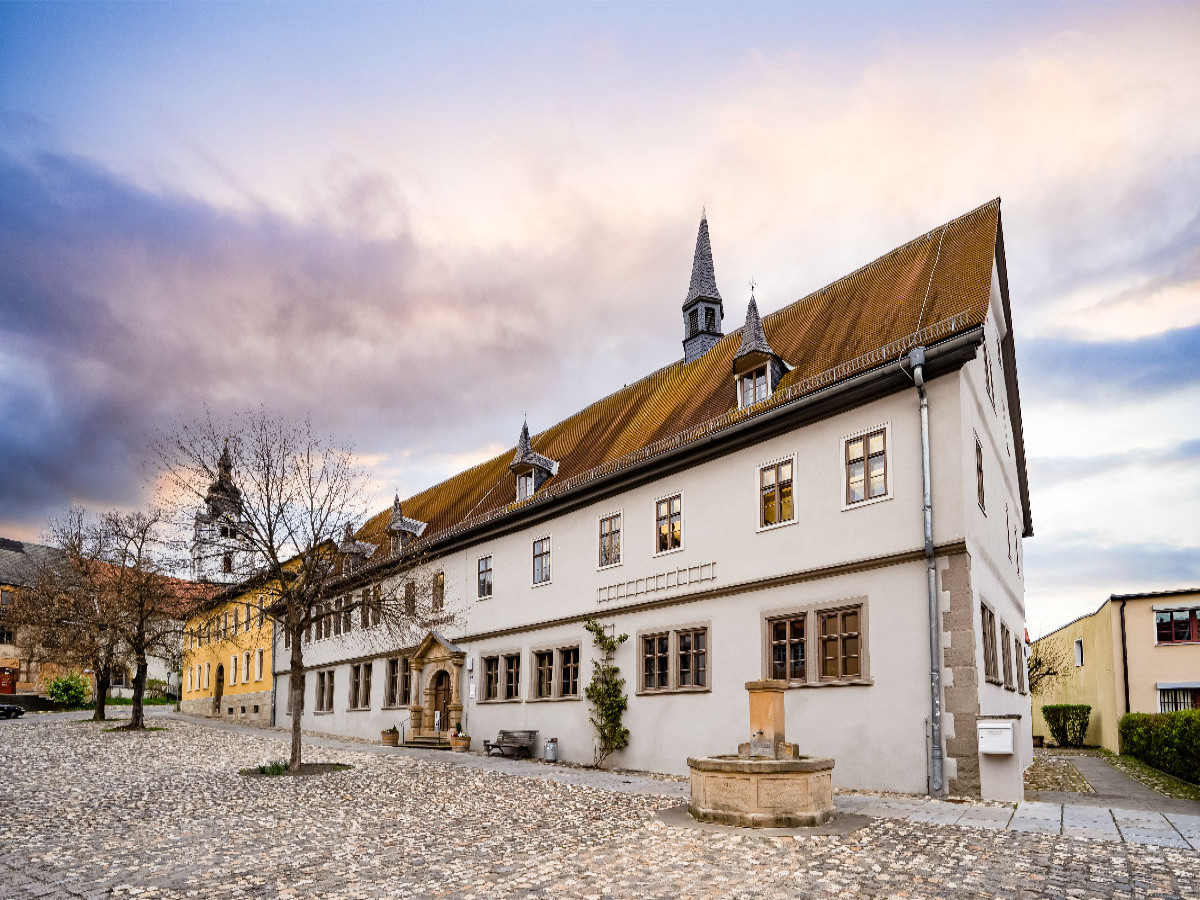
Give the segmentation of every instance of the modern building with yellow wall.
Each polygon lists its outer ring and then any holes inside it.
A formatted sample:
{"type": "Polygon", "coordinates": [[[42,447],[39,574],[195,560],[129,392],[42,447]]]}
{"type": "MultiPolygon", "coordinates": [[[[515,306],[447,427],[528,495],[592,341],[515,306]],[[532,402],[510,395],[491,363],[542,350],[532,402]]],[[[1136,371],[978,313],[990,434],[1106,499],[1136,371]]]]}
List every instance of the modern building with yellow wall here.
{"type": "Polygon", "coordinates": [[[1200,587],[1172,591],[1110,596],[1095,613],[1080,618],[1035,641],[1033,651],[1065,661],[1064,672],[1038,692],[1033,705],[1034,735],[1050,736],[1040,707],[1057,703],[1089,704],[1092,709],[1085,743],[1119,751],[1119,719],[1127,712],[1153,713],[1200,707],[1200,587]]]}
{"type": "Polygon", "coordinates": [[[266,725],[271,724],[273,687],[272,670],[273,622],[265,611],[272,598],[270,587],[260,583],[249,587],[243,585],[227,588],[189,617],[185,628],[181,710],[186,713],[266,725]]]}

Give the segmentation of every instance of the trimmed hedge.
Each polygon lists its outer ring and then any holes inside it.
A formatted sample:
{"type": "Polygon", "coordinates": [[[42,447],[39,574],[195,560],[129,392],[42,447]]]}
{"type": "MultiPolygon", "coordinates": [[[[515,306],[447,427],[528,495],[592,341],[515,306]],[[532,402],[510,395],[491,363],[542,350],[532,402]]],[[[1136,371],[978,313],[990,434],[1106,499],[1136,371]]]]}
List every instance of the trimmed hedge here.
{"type": "Polygon", "coordinates": [[[1123,716],[1119,724],[1120,745],[1122,754],[1130,755],[1155,768],[1194,784],[1200,784],[1200,710],[1194,709],[1166,713],[1150,714],[1133,713],[1123,716]]]}
{"type": "Polygon", "coordinates": [[[1083,704],[1048,704],[1042,706],[1041,711],[1054,742],[1060,747],[1082,747],[1087,733],[1091,707],[1083,704]]]}

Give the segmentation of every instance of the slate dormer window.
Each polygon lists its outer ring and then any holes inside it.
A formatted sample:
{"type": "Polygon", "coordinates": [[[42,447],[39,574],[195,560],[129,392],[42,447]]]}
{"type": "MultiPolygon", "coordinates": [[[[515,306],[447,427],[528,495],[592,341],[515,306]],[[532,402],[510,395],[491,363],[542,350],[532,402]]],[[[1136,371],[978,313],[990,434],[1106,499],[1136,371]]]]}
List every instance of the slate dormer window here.
{"type": "Polygon", "coordinates": [[[767,366],[764,365],[740,377],[740,406],[744,408],[766,399],[769,395],[767,366]]]}
{"type": "Polygon", "coordinates": [[[523,500],[529,498],[534,494],[535,488],[534,476],[533,472],[528,472],[517,476],[517,500],[523,500]]]}

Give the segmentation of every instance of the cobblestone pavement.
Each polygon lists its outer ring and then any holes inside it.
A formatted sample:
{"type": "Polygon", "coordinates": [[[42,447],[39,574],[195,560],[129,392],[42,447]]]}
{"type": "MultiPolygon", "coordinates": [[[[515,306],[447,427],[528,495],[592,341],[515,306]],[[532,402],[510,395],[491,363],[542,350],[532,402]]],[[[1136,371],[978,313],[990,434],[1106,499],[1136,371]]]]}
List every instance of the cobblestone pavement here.
{"type": "Polygon", "coordinates": [[[1200,851],[1188,848],[1112,842],[1013,828],[1022,811],[984,804],[954,805],[858,794],[840,796],[839,805],[870,816],[882,811],[905,818],[880,818],[844,835],[783,837],[672,827],[657,814],[678,803],[678,785],[663,781],[664,794],[638,793],[533,777],[423,756],[375,753],[347,745],[313,747],[308,760],[349,763],[350,771],[304,778],[241,778],[236,768],[280,757],[279,735],[210,727],[171,717],[165,731],[137,735],[104,733],[95,725],[15,720],[0,727],[0,898],[139,896],[143,897],[404,898],[658,898],[1005,897],[1200,898],[1200,851]],[[956,825],[941,824],[954,812],[956,825]]]}

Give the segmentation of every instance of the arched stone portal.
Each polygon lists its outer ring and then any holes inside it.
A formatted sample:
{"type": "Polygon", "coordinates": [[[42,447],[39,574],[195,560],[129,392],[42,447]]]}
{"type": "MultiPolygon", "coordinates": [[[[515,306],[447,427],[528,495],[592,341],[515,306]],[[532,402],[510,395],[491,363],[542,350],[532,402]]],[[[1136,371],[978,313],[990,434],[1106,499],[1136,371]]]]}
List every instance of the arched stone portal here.
{"type": "Polygon", "coordinates": [[[409,659],[415,688],[410,709],[410,733],[414,736],[438,736],[453,731],[456,724],[462,720],[463,709],[460,686],[465,652],[436,633],[431,631],[409,659]],[[437,722],[440,728],[435,728],[435,712],[441,713],[437,722]]]}
{"type": "Polygon", "coordinates": [[[216,678],[214,690],[212,709],[212,715],[216,716],[220,716],[220,707],[223,696],[223,691],[225,680],[225,672],[223,664],[218,664],[216,671],[216,678]]]}

